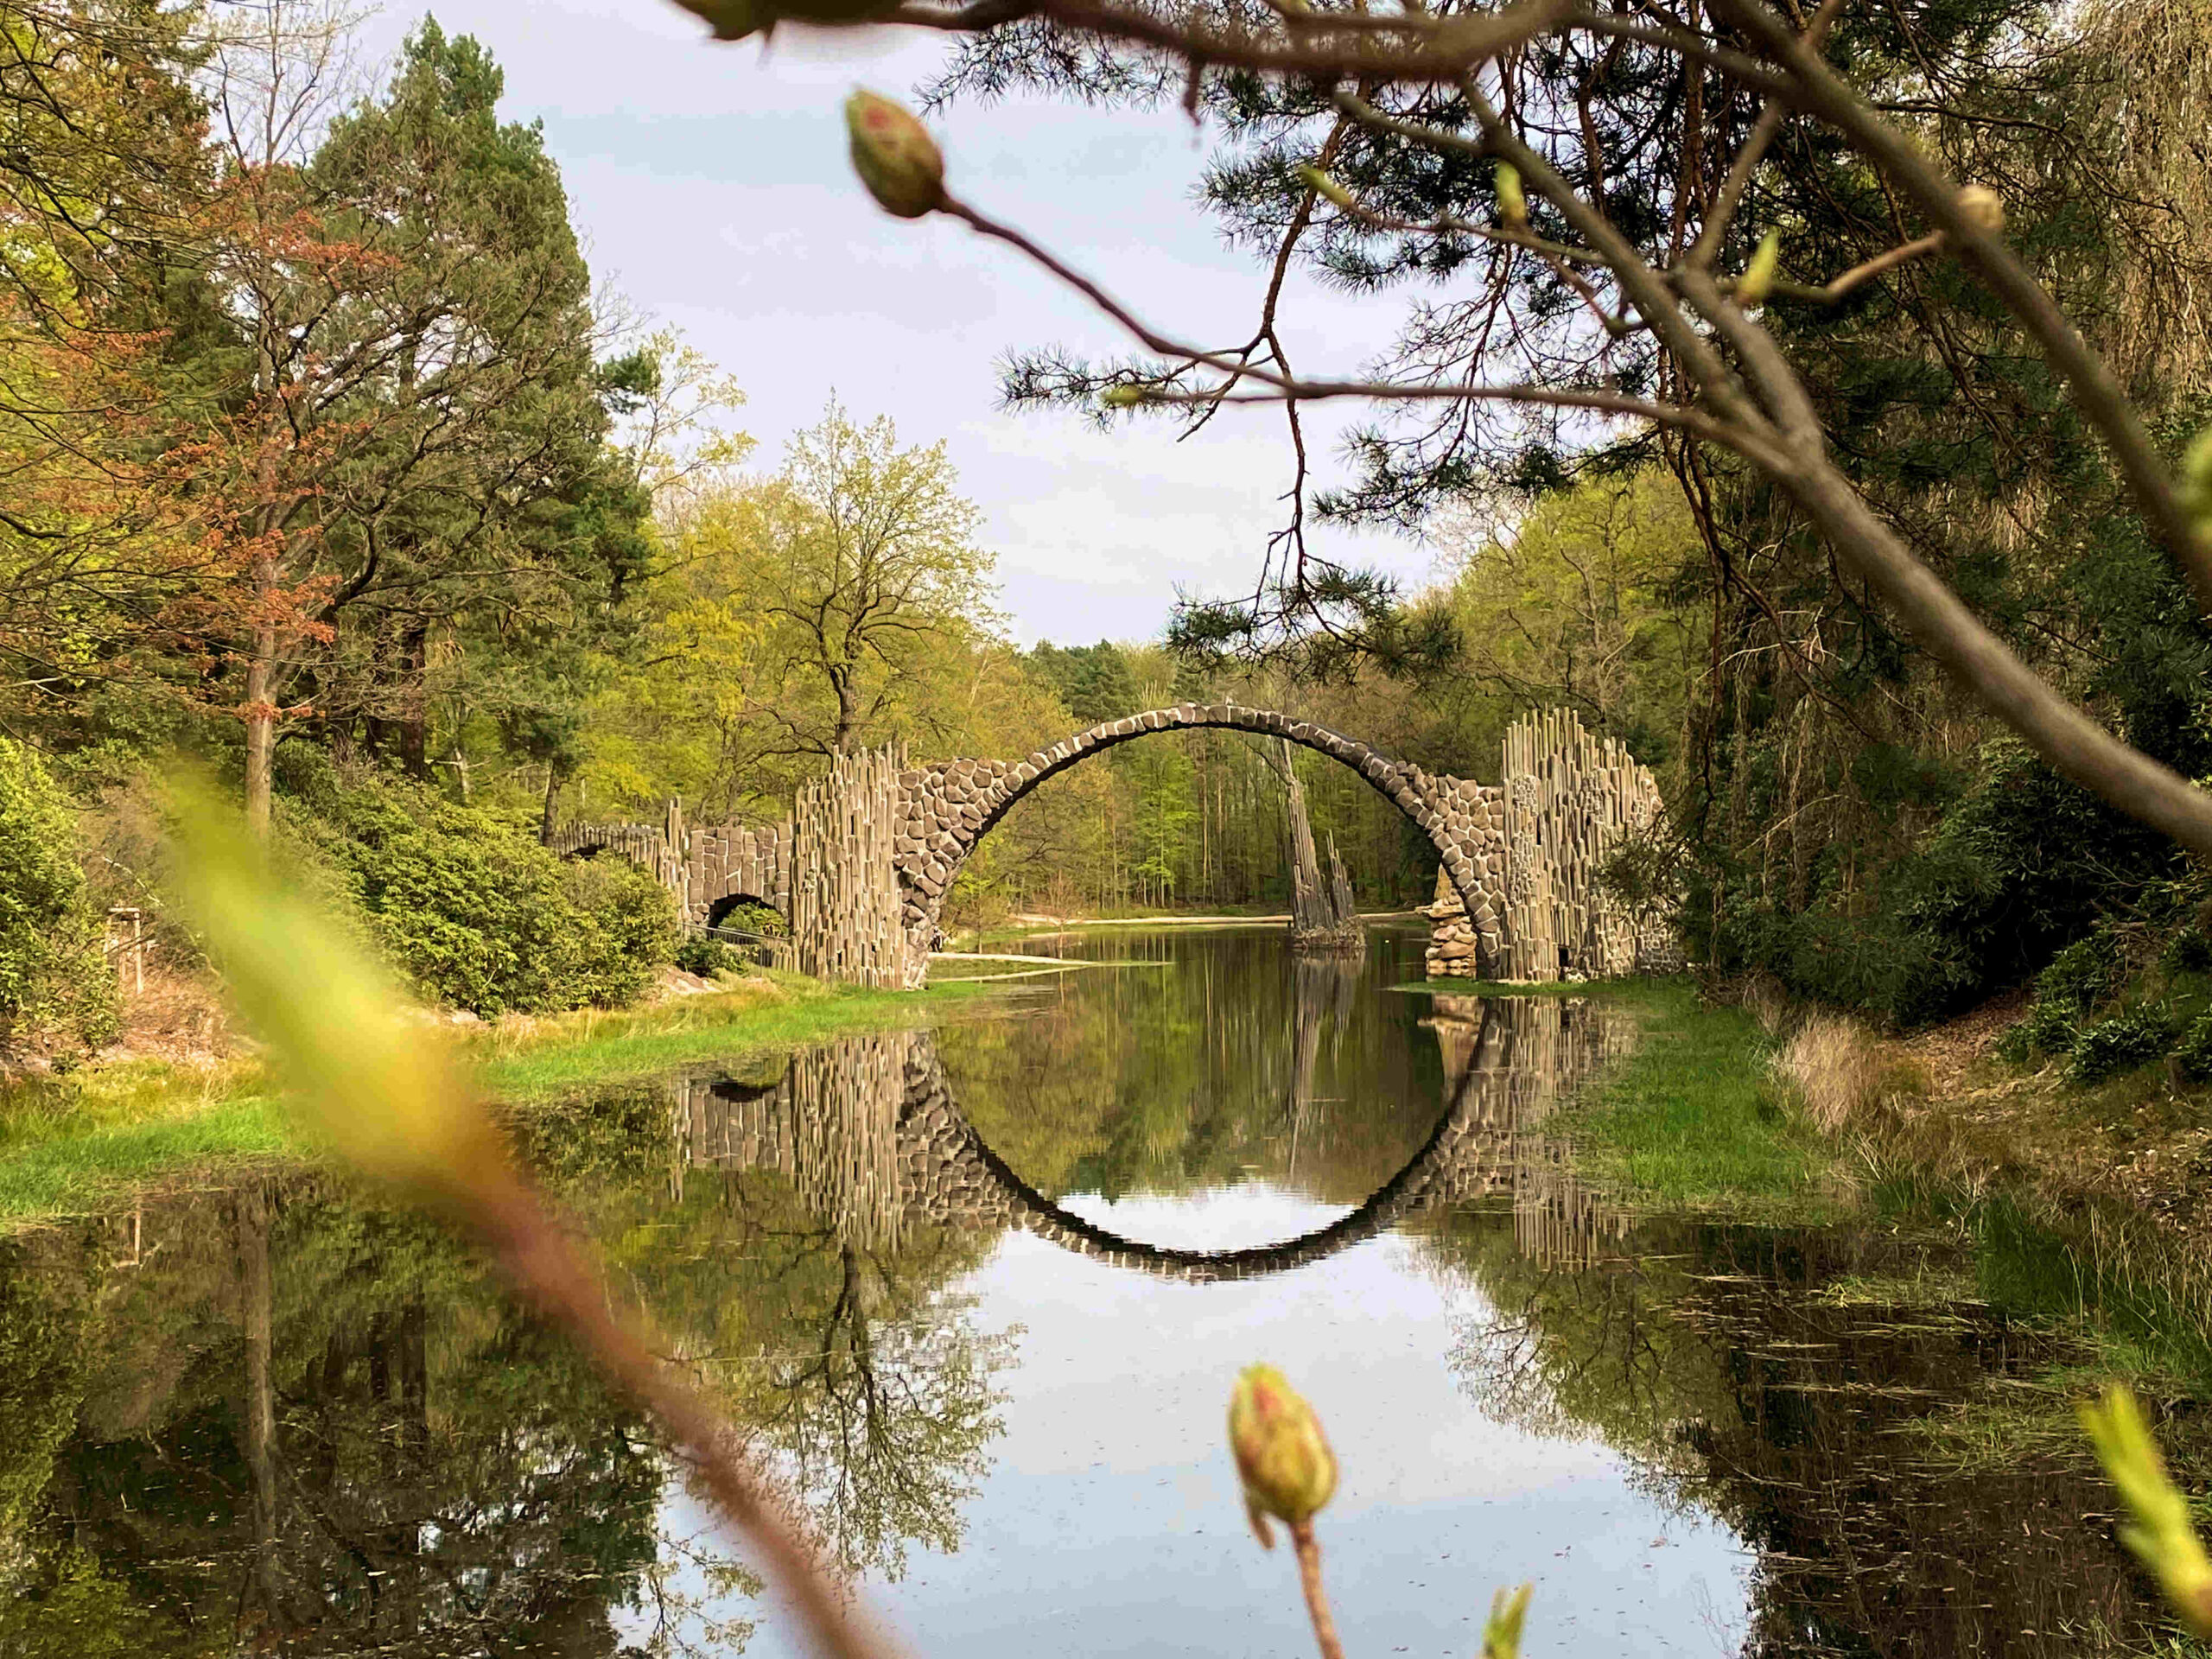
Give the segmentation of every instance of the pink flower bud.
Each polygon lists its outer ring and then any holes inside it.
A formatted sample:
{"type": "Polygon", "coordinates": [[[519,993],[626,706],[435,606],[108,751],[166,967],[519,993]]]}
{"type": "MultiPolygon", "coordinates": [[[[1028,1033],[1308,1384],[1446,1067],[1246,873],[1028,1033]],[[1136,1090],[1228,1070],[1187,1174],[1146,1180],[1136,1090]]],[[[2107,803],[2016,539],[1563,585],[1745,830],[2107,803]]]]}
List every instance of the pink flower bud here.
{"type": "Polygon", "coordinates": [[[882,208],[900,218],[919,218],[943,206],[944,159],[936,143],[915,117],[897,103],[863,89],[855,91],[845,105],[853,164],[863,184],[882,208]]]}
{"type": "Polygon", "coordinates": [[[1230,1443],[1253,1528],[1264,1546],[1273,1545],[1267,1517],[1273,1516],[1295,1527],[1305,1524],[1332,1496],[1338,1479],[1338,1464],[1313,1408],[1272,1365],[1255,1364],[1241,1372],[1232,1395],[1229,1422],[1230,1443]]]}

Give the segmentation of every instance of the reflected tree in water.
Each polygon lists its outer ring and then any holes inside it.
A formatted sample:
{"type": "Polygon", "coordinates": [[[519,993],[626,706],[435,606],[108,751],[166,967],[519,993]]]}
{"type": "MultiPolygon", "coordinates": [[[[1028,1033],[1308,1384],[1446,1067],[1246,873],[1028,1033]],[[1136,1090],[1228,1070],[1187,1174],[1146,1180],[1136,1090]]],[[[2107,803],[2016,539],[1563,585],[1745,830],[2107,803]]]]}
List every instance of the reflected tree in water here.
{"type": "MultiPolygon", "coordinates": [[[[130,1222],[56,1231],[0,1249],[0,1650],[11,1655],[389,1652],[426,1657],[507,1650],[589,1656],[741,1648],[756,1579],[722,1559],[712,1538],[681,1535],[683,1510],[668,1504],[673,1467],[652,1426],[483,1277],[473,1259],[427,1224],[357,1208],[311,1179],[150,1206],[138,1251],[119,1249],[130,1222]]],[[[896,1568],[911,1541],[949,1549],[999,1423],[991,1380],[1009,1344],[974,1333],[968,1306],[941,1288],[981,1258],[980,1243],[925,1233],[893,1246],[854,1243],[771,1171],[713,1175],[672,1196],[666,1094],[644,1090],[576,1114],[593,1127],[566,1142],[567,1167],[623,1287],[655,1307],[681,1351],[775,1459],[848,1567],[896,1568]]],[[[558,1108],[537,1127],[546,1141],[563,1139],[558,1108]]]]}
{"type": "MultiPolygon", "coordinates": [[[[2074,1655],[2094,1625],[2117,1649],[2135,1650],[2155,1640],[2162,1621],[2109,1537],[2109,1491],[2082,1450],[2062,1395],[2022,1385],[2082,1357],[2073,1338],[2011,1316],[1975,1293],[1977,1242],[1876,1227],[1806,1232],[1681,1221],[1639,1224],[1617,1253],[1583,1265],[1532,1260],[1499,1216],[1467,1215],[1427,1242],[1437,1260],[1471,1280],[1484,1302],[1450,1357],[1470,1396],[1485,1413],[1536,1433],[1599,1436],[1635,1459],[1652,1492],[1717,1515],[1758,1552],[1747,1655],[2074,1655]],[[2056,1432],[2034,1433],[2037,1402],[2050,1414],[2056,1432]],[[1986,1425],[1979,1452],[1967,1436],[1976,1421],[1986,1425]]],[[[2208,1448],[2201,1433],[2181,1435],[2174,1447],[2202,1476],[2208,1448]]]]}
{"type": "MultiPolygon", "coordinates": [[[[385,1647],[422,1655],[463,1654],[524,1642],[557,1654],[608,1655],[620,1649],[610,1613],[635,1598],[655,1555],[654,1510],[664,1474],[648,1433],[568,1351],[508,1310],[441,1239],[410,1223],[359,1215],[302,1194],[288,1202],[257,1184],[226,1199],[186,1201],[155,1223],[164,1248],[133,1269],[85,1260],[92,1313],[79,1332],[91,1363],[73,1375],[48,1369],[9,1378],[9,1389],[53,1390],[71,1425],[23,1518],[3,1645],[9,1651],[71,1651],[125,1630],[135,1650],[174,1653],[249,1648],[319,1654],[385,1647]],[[124,1626],[93,1610],[130,1608],[124,1626]]],[[[6,1270],[11,1286],[68,1284],[53,1258],[19,1249],[6,1270]]]]}
{"type": "Polygon", "coordinates": [[[1110,1199],[1264,1178],[1325,1202],[1358,1204],[1412,1157],[1436,1122],[1443,1086],[1433,1046],[1414,1041],[1418,999],[1377,995],[1382,987],[1420,976],[1420,936],[1377,934],[1367,962],[1294,960],[1275,928],[1218,935],[1205,952],[1177,954],[1173,940],[1116,937],[1101,948],[1161,965],[1096,973],[1077,995],[1033,996],[1018,1019],[967,1021],[934,1034],[947,1084],[962,1111],[995,1152],[1028,1185],[1052,1198],[1084,1192],[1110,1199]]]}
{"type": "Polygon", "coordinates": [[[988,1466],[988,1447],[1001,1431],[995,1375],[1013,1360],[1012,1333],[986,1334],[975,1328],[972,1301],[945,1288],[986,1259],[995,1236],[933,1224],[903,1205],[899,1126],[911,1073],[926,1039],[902,1032],[848,1040],[798,1058],[773,1079],[684,1078],[660,1099],[674,1128],[677,1202],[616,1259],[652,1288],[645,1301],[687,1342],[683,1353],[786,1481],[830,1557],[849,1572],[901,1575],[911,1544],[951,1552],[962,1539],[961,1509],[988,1466]]]}

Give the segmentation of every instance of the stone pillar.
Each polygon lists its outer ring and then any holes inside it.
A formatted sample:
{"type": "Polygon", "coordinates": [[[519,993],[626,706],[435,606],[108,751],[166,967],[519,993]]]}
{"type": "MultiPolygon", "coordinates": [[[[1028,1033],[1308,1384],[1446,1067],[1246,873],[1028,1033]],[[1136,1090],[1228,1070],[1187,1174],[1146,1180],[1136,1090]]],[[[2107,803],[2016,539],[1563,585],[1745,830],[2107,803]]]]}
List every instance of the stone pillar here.
{"type": "Polygon", "coordinates": [[[904,924],[893,842],[901,810],[899,775],[905,761],[897,749],[834,756],[829,775],[802,790],[795,807],[791,921],[799,970],[825,980],[883,988],[916,988],[925,978],[927,958],[913,950],[904,924]]]}

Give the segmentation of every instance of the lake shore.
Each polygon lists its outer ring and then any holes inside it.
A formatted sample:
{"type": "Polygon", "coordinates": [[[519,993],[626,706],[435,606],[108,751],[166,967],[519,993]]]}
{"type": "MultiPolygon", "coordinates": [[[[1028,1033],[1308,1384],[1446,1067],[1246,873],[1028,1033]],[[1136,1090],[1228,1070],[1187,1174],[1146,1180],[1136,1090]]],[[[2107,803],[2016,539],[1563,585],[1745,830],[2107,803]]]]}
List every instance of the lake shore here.
{"type": "Polygon", "coordinates": [[[1777,1043],[1748,1009],[1707,1001],[1697,982],[1686,977],[1519,984],[1450,980],[1416,982],[1395,988],[1405,995],[1597,998],[1634,1010],[1640,1031],[1636,1048],[1585,1096],[1547,1124],[1573,1141],[1581,1177],[1639,1210],[1722,1213],[1747,1220],[1795,1218],[1846,1202],[1853,1184],[1846,1149],[1824,1140],[1790,1108],[1771,1063],[1777,1043]]]}
{"type": "Polygon", "coordinates": [[[1445,980],[1396,987],[1414,995],[1599,997],[1637,1009],[1643,1036],[1637,1051],[1555,1124],[1575,1141],[1580,1173],[1637,1208],[1710,1212],[1749,1220],[1803,1217],[1807,1206],[1828,1211],[1899,1173],[1978,1190],[1999,1185],[2062,1205],[2094,1200],[2134,1213],[2196,1248],[2212,1242],[2212,1132],[2201,1125],[2209,1089],[2184,1087],[2170,1071],[2148,1067],[2093,1085],[2072,1081],[2059,1061],[2026,1068],[2000,1058],[1997,1041],[2020,1011],[2016,996],[1906,1036],[1885,1036],[1816,1012],[1711,1001],[1687,978],[1523,985],[1445,980]],[[1792,1053],[1794,1036],[1821,1020],[1851,1033],[1843,1048],[1792,1053]],[[1807,1093],[1827,1073],[1834,1102],[1810,1110],[1807,1093]]]}
{"type": "MultiPolygon", "coordinates": [[[[144,1058],[92,1065],[67,1074],[27,1080],[0,1096],[0,1233],[109,1207],[139,1186],[206,1179],[243,1165],[312,1156],[257,1058],[248,1057],[195,1063],[144,1058]]],[[[679,1067],[787,1050],[846,1033],[924,1023],[983,992],[988,978],[943,979],[918,993],[830,988],[791,974],[739,978],[725,988],[620,1011],[591,1010],[458,1028],[454,1039],[489,1098],[521,1108],[587,1088],[623,1082],[679,1067]]]]}

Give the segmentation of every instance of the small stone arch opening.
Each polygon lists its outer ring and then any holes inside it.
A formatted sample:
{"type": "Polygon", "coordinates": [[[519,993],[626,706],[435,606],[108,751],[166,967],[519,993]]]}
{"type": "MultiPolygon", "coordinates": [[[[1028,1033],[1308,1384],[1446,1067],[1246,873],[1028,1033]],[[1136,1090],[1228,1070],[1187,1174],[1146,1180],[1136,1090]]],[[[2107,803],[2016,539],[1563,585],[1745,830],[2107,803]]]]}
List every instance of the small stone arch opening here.
{"type": "Polygon", "coordinates": [[[709,904],[701,920],[708,929],[731,929],[779,937],[788,935],[788,918],[771,899],[753,893],[734,892],[720,896],[709,904]]]}

